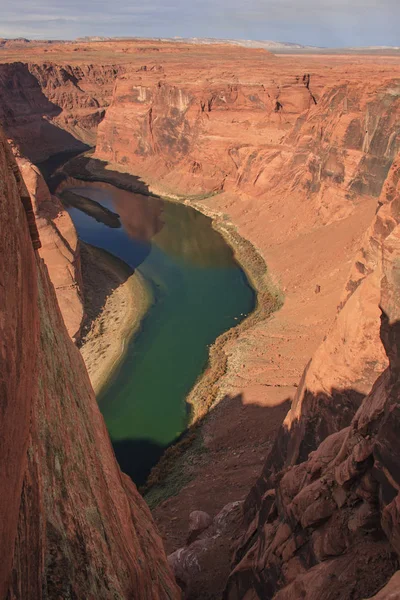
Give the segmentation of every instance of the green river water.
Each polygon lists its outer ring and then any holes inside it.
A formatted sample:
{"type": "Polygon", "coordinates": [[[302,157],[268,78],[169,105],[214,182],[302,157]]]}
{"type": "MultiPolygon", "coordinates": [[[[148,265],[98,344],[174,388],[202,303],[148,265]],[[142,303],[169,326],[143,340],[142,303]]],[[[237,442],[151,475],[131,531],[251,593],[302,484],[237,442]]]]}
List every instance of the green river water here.
{"type": "Polygon", "coordinates": [[[71,192],[91,199],[119,215],[119,225],[111,227],[76,208],[68,208],[80,238],[84,241],[107,250],[141,273],[152,290],[154,301],[139,330],[129,342],[124,358],[98,399],[121,467],[139,484],[144,482],[151,468],[159,459],[164,450],[181,435],[187,425],[189,414],[185,398],[206,366],[209,347],[221,333],[238,324],[255,307],[255,295],[243,271],[235,260],[231,249],[219,233],[214,230],[210,219],[188,206],[121,190],[109,184],[83,182],[81,186],[69,188],[71,192]]]}

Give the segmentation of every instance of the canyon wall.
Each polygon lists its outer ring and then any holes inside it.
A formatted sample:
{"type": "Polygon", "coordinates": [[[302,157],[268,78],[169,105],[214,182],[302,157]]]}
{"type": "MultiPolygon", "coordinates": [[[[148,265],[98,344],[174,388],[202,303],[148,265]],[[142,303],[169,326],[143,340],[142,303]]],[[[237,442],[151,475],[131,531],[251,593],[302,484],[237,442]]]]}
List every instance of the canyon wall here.
{"type": "Polygon", "coordinates": [[[117,74],[123,71],[123,66],[85,64],[81,66],[64,64],[16,62],[12,64],[0,64],[0,122],[8,136],[12,141],[14,152],[32,201],[42,247],[39,253],[45,261],[52,282],[56,290],[57,298],[68,332],[75,341],[79,339],[81,326],[84,315],[78,239],[71,219],[56,196],[51,195],[39,169],[30,161],[41,161],[58,152],[83,150],[95,144],[98,124],[103,119],[117,74]]]}
{"type": "Polygon", "coordinates": [[[3,490],[0,499],[0,535],[2,554],[0,569],[0,598],[145,598],[152,599],[178,598],[179,594],[167,564],[162,544],[147,507],[129,478],[120,472],[81,357],[67,334],[45,264],[33,247],[38,247],[37,234],[27,191],[5,138],[1,133],[0,143],[1,281],[0,295],[1,359],[0,381],[2,418],[0,425],[0,467],[3,490]]]}
{"type": "MultiPolygon", "coordinates": [[[[233,567],[224,596],[228,600],[265,598],[278,600],[357,599],[367,598],[378,592],[376,598],[397,599],[400,558],[399,531],[400,471],[399,416],[399,382],[400,188],[399,155],[388,173],[379,201],[379,209],[364,237],[363,245],[356,256],[338,308],[338,315],[330,331],[305,369],[293,402],[257,482],[246,499],[243,508],[245,532],[235,550],[233,567]],[[382,345],[377,344],[377,334],[382,341],[382,345]]],[[[216,517],[203,525],[196,537],[170,556],[176,575],[187,589],[187,598],[200,596],[206,578],[215,577],[215,567],[221,547],[236,529],[228,524],[237,507],[228,504],[216,517]]]]}
{"type": "MultiPolygon", "coordinates": [[[[99,128],[96,156],[118,169],[133,172],[147,181],[154,192],[177,194],[199,200],[206,211],[233,224],[262,254],[286,297],[285,304],[274,323],[266,322],[244,336],[248,349],[244,362],[253,362],[254,353],[265,357],[274,353],[275,366],[269,368],[268,383],[288,387],[293,384],[335,318],[337,305],[349,304],[339,318],[347,342],[343,345],[338,332],[335,351],[342,363],[334,367],[321,357],[318,377],[327,379],[321,389],[331,398],[331,390],[350,383],[353,393],[345,401],[351,413],[387,363],[379,337],[379,274],[375,268],[377,257],[358,258],[351,279],[347,281],[351,262],[372,219],[390,169],[400,147],[400,82],[388,69],[349,63],[344,76],[335,60],[324,70],[318,62],[311,63],[314,73],[300,72],[301,62],[253,54],[233,69],[233,56],[227,55],[223,69],[215,63],[197,63],[183,74],[175,64],[126,72],[117,80],[111,104],[99,128]],[[287,330],[284,349],[278,341],[272,348],[268,333],[278,337],[278,327],[287,330]],[[289,351],[296,361],[288,374],[287,360],[289,351]],[[358,325],[351,324],[355,312],[359,314],[358,325]],[[357,289],[361,280],[369,275],[367,284],[357,289]],[[341,298],[341,291],[347,282],[346,294],[341,298]],[[349,373],[338,373],[346,367],[349,373]]],[[[238,363],[243,357],[244,342],[238,358],[233,347],[231,364],[236,363],[224,393],[231,393],[233,379],[256,383],[248,365],[238,371],[238,363]]]]}
{"type": "MultiPolygon", "coordinates": [[[[216,63],[197,64],[184,72],[178,69],[178,64],[127,71],[117,79],[110,107],[99,128],[96,156],[135,173],[149,175],[150,181],[175,194],[195,196],[223,190],[264,196],[273,190],[281,195],[291,193],[314,196],[314,209],[325,222],[346,217],[358,195],[378,196],[398,147],[398,124],[396,120],[399,82],[388,73],[380,74],[373,72],[368,82],[363,81],[362,72],[349,71],[348,78],[338,82],[333,74],[324,75],[319,68],[315,74],[301,73],[301,64],[279,63],[277,58],[254,54],[251,68],[245,71],[245,64],[239,64],[233,73],[232,56],[225,57],[225,70],[216,63]]],[[[296,206],[296,197],[291,201],[296,206]]]]}
{"type": "MultiPolygon", "coordinates": [[[[146,175],[146,180],[173,194],[200,195],[222,190],[242,182],[245,165],[259,160],[256,155],[265,144],[278,145],[297,115],[310,108],[317,101],[309,89],[309,80],[286,72],[281,75],[271,71],[276,62],[273,57],[254,55],[245,58],[256,59],[246,73],[241,63],[235,67],[234,55],[224,56],[224,65],[218,64],[217,55],[211,56],[209,65],[200,60],[183,71],[175,64],[165,66],[159,65],[128,71],[117,80],[107,116],[99,128],[96,156],[136,173],[146,175]]],[[[262,169],[258,164],[259,172],[254,174],[253,180],[261,178],[259,185],[263,186],[262,169]]]]}
{"type": "Polygon", "coordinates": [[[36,162],[43,160],[56,153],[71,150],[82,150],[95,144],[98,125],[104,116],[116,77],[122,70],[122,66],[85,64],[81,66],[64,64],[15,62],[11,64],[0,64],[0,121],[6,133],[18,146],[22,154],[36,162]]]}
{"type": "Polygon", "coordinates": [[[400,213],[399,164],[397,159],[391,169],[381,197],[381,207],[366,235],[364,245],[352,269],[336,323],[306,369],[294,401],[264,468],[262,475],[246,500],[244,511],[247,528],[235,556],[236,565],[228,583],[226,598],[263,597],[284,599],[309,598],[364,598],[379,590],[399,565],[400,550],[398,529],[400,450],[398,439],[399,365],[399,259],[400,213]],[[361,388],[365,390],[376,369],[382,369],[387,361],[389,365],[355,411],[361,388]],[[380,335],[388,358],[384,361],[375,337],[375,314],[380,313],[380,335]]]}

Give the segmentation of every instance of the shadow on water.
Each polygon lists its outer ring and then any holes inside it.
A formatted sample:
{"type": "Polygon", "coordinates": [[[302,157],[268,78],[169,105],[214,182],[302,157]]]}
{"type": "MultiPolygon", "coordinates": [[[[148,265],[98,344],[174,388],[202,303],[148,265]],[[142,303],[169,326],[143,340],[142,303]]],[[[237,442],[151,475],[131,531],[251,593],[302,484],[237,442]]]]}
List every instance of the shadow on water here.
{"type": "MultiPolygon", "coordinates": [[[[185,481],[185,468],[193,459],[193,454],[206,453],[206,465],[212,464],[212,468],[222,474],[226,466],[227,455],[234,461],[234,456],[240,456],[237,469],[226,484],[226,503],[236,499],[254,483],[254,466],[260,459],[253,453],[256,447],[265,448],[266,454],[290,407],[291,401],[284,393],[279,401],[277,398],[271,406],[245,402],[242,393],[234,395],[226,395],[205,414],[189,427],[165,449],[159,461],[151,470],[144,485],[140,489],[151,507],[156,506],[161,499],[169,496],[168,489],[174,486],[176,493],[185,481]],[[204,426],[209,424],[213,433],[205,448],[203,438],[204,426]],[[248,455],[250,460],[243,461],[242,452],[248,455]],[[188,460],[187,450],[192,454],[192,458],[188,460]]],[[[210,490],[214,484],[210,483],[210,490]]]]}
{"type": "MultiPolygon", "coordinates": [[[[127,439],[119,440],[111,439],[116,458],[122,471],[131,477],[131,478],[137,486],[144,486],[154,466],[157,465],[162,457],[172,451],[182,443],[185,447],[185,443],[194,431],[201,423],[203,419],[198,422],[194,428],[190,427],[184,431],[167,445],[162,445],[148,439],[127,439]]],[[[189,404],[186,404],[186,412],[189,421],[191,414],[191,408],[189,404]]]]}
{"type": "Polygon", "coordinates": [[[121,440],[112,440],[113,449],[118,462],[121,469],[125,474],[129,475],[136,485],[140,486],[144,484],[153,466],[158,463],[165,450],[162,446],[150,440],[142,439],[125,439],[121,440]]]}
{"type": "Polygon", "coordinates": [[[121,228],[121,223],[119,217],[119,215],[103,206],[99,203],[83,195],[72,192],[68,190],[66,190],[59,194],[66,208],[73,207],[85,212],[89,216],[93,217],[96,221],[105,225],[111,228],[121,228]]]}

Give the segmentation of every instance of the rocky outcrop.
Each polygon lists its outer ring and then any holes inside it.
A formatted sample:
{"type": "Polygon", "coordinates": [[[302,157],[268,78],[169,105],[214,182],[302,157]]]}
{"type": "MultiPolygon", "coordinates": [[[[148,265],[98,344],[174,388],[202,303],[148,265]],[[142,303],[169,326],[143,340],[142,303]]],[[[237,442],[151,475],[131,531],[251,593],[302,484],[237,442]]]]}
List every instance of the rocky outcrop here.
{"type": "Polygon", "coordinates": [[[399,378],[400,318],[399,292],[400,220],[399,165],[396,159],[386,181],[381,197],[381,207],[365,237],[364,245],[351,272],[335,325],[305,371],[295,399],[260,477],[245,503],[246,532],[236,552],[234,569],[226,592],[226,598],[256,597],[283,599],[309,598],[364,598],[378,591],[398,567],[400,554],[398,523],[400,452],[397,433],[400,423],[398,382],[399,378]],[[380,335],[387,358],[383,358],[375,327],[377,311],[381,313],[380,335]],[[369,394],[365,395],[377,370],[383,370],[388,361],[389,366],[377,380],[369,394]]]}
{"type": "Polygon", "coordinates": [[[398,600],[400,597],[400,571],[397,571],[390,580],[388,584],[374,596],[372,600],[398,600]]]}
{"type": "Polygon", "coordinates": [[[20,200],[27,195],[5,138],[0,136],[0,202],[1,254],[0,319],[1,337],[0,401],[2,417],[0,424],[0,472],[3,492],[0,496],[0,598],[142,598],[161,600],[180,597],[167,564],[165,554],[148,509],[130,479],[120,472],[81,357],[67,334],[45,264],[32,246],[36,236],[28,228],[25,206],[20,200]]]}
{"type": "Polygon", "coordinates": [[[183,591],[183,598],[187,599],[194,598],[221,598],[223,593],[224,585],[229,572],[229,555],[227,551],[231,543],[231,539],[235,537],[239,528],[241,512],[241,502],[232,502],[224,506],[213,519],[206,513],[199,511],[194,511],[189,517],[188,537],[186,545],[178,549],[167,557],[178,583],[183,591]],[[194,524],[197,529],[193,529],[194,524]]]}
{"type": "Polygon", "coordinates": [[[14,147],[17,163],[30,196],[38,229],[41,246],[39,253],[45,263],[49,273],[50,279],[55,288],[57,299],[68,333],[75,342],[79,339],[81,326],[84,315],[82,291],[82,283],[79,242],[75,228],[69,215],[56,195],[51,195],[39,169],[28,160],[20,155],[14,147]]]}

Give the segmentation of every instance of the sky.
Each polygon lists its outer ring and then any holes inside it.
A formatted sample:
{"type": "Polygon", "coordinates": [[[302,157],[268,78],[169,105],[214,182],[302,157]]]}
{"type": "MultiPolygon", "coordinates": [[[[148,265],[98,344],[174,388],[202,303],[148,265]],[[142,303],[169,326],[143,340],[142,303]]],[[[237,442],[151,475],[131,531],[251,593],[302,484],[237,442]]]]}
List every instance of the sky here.
{"type": "Polygon", "coordinates": [[[327,47],[363,46],[376,45],[400,46],[400,0],[138,0],[0,0],[0,37],[24,37],[32,39],[71,39],[84,36],[181,37],[206,37],[280,41],[327,47]]]}

